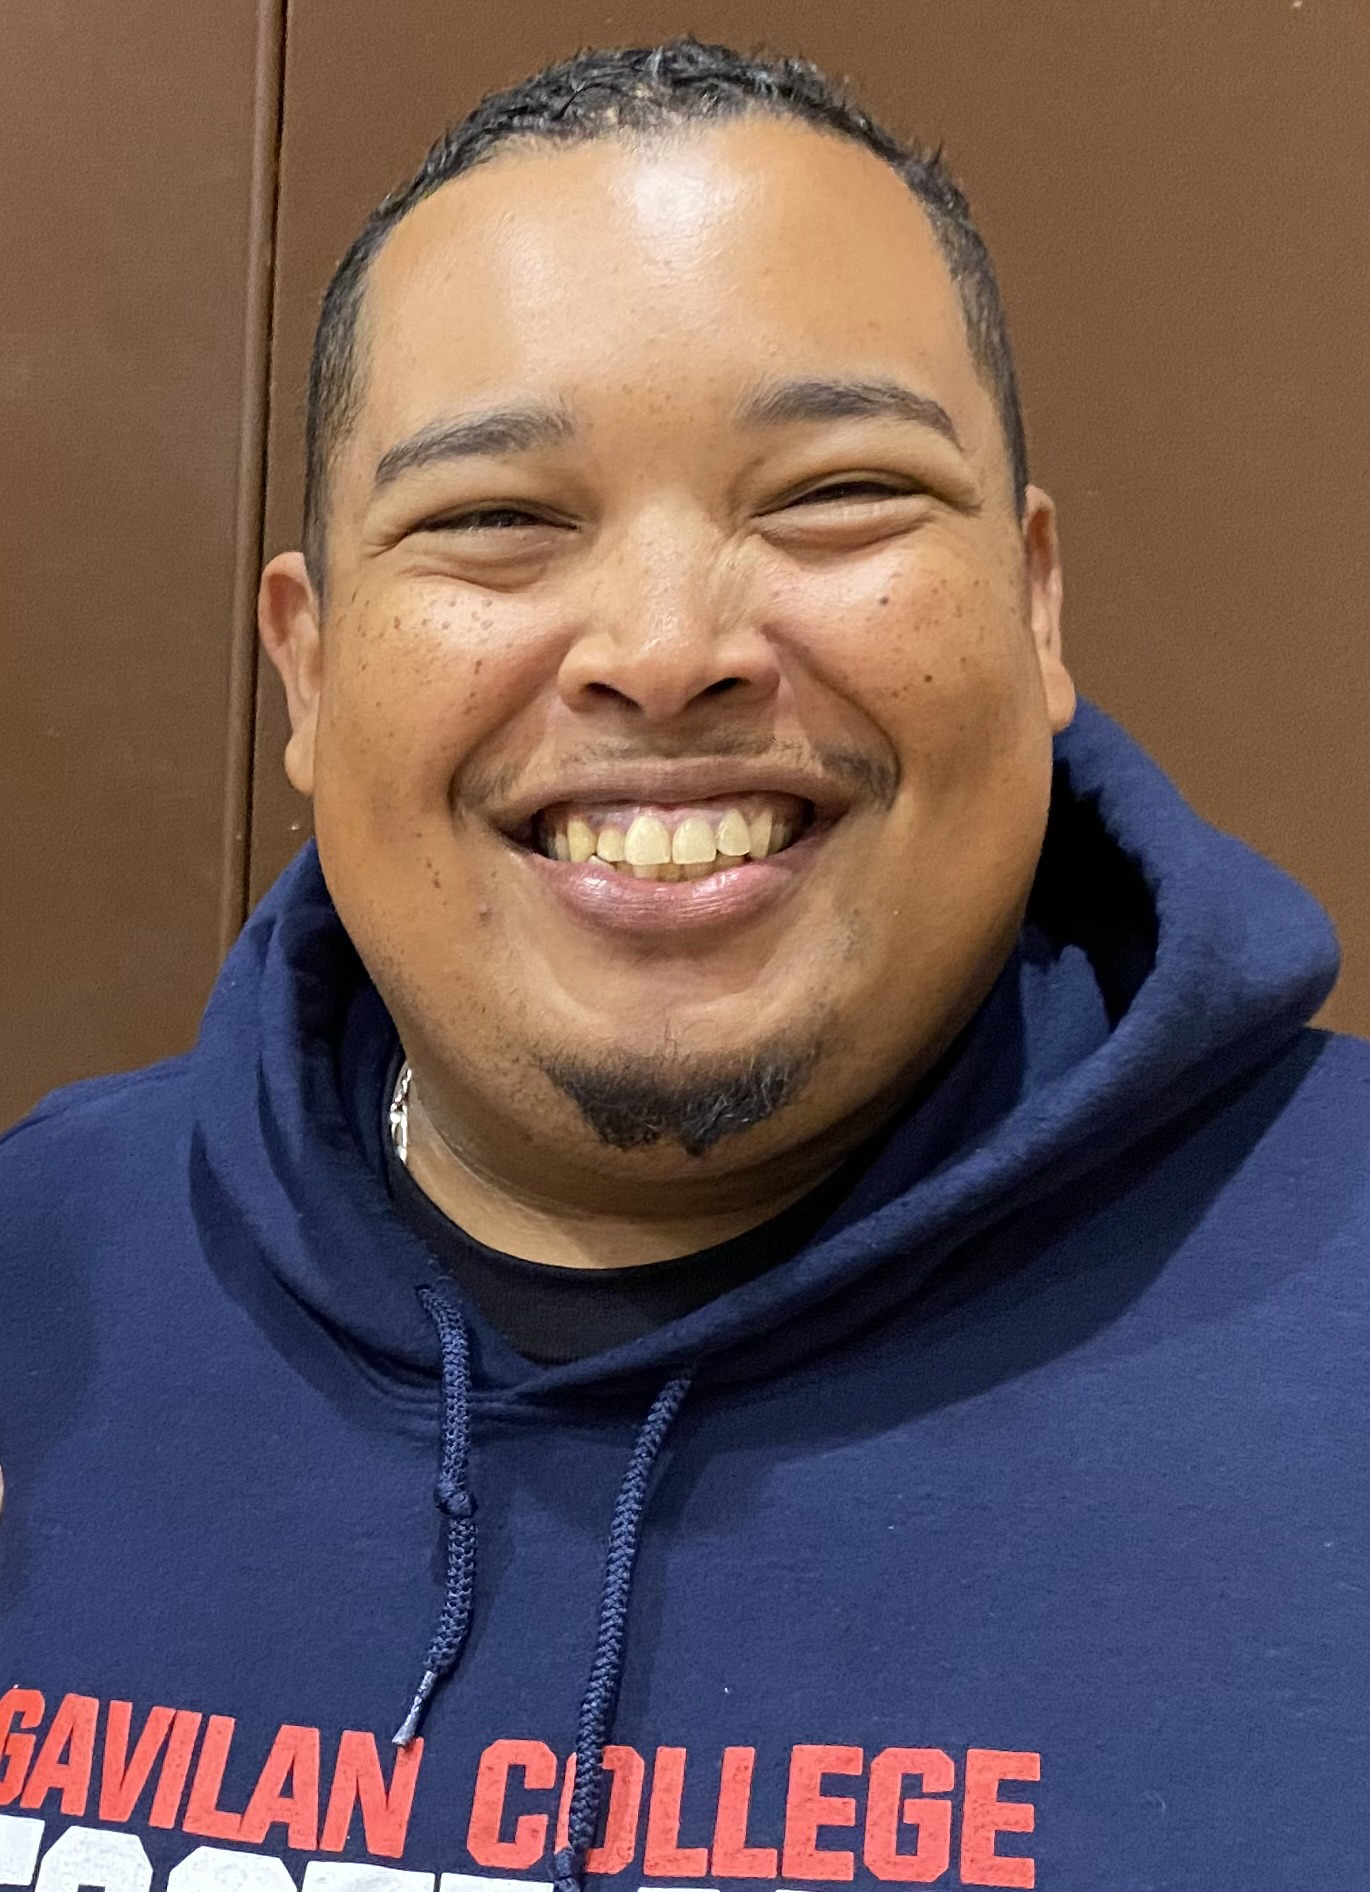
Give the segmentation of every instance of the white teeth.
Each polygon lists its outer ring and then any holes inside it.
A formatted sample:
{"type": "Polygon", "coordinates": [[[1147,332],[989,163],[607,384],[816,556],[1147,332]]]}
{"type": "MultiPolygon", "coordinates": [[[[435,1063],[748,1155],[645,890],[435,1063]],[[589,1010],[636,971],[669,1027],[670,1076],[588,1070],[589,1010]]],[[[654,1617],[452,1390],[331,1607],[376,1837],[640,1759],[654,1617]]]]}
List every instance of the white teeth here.
{"type": "Polygon", "coordinates": [[[672,838],[671,853],[674,863],[697,865],[712,863],[716,852],[714,836],[708,821],[700,816],[689,816],[677,827],[672,838]]]}
{"type": "Polygon", "coordinates": [[[672,857],[670,834],[664,822],[654,816],[640,815],[634,819],[625,836],[624,851],[626,860],[634,867],[663,865],[670,862],[672,857]]]}
{"type": "Polygon", "coordinates": [[[717,851],[720,855],[745,856],[750,850],[750,837],[747,821],[738,809],[732,809],[727,812],[719,823],[717,831],[717,851]]]}
{"type": "Polygon", "coordinates": [[[608,824],[598,830],[582,815],[561,816],[547,823],[543,830],[545,851],[557,861],[581,863],[594,859],[634,876],[669,881],[695,880],[751,860],[761,861],[789,846],[800,825],[766,808],[748,818],[739,808],[730,808],[715,820],[698,813],[687,815],[673,828],[657,815],[640,814],[626,826],[608,824]]]}
{"type": "Polygon", "coordinates": [[[572,817],[567,826],[567,835],[570,861],[578,863],[588,861],[596,850],[596,835],[588,823],[581,817],[572,817]]]}

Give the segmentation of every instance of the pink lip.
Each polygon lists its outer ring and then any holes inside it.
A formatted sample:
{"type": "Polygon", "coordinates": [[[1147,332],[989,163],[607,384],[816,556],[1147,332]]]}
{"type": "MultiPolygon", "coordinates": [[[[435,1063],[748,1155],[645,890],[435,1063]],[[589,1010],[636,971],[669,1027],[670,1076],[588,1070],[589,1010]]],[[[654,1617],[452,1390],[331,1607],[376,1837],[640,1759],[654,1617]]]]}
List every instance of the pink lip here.
{"type": "Polygon", "coordinates": [[[721,871],[697,881],[663,882],[636,879],[594,861],[581,864],[561,863],[530,851],[521,855],[545,886],[579,920],[619,932],[646,935],[724,927],[758,918],[782,900],[810,865],[829,829],[820,823],[778,855],[721,871]]]}

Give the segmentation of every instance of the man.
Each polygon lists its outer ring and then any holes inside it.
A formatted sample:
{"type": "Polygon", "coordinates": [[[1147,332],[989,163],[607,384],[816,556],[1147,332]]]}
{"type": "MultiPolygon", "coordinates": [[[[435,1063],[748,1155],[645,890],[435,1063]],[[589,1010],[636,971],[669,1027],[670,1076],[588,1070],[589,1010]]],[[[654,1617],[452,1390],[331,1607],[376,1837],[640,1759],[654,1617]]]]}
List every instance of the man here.
{"type": "Polygon", "coordinates": [[[266,567],[261,632],[290,698],[289,776],[314,801],[317,835],[246,928],[187,1059],[58,1094],[6,1141],[0,1738],[0,1883],[53,1892],[428,1892],[607,1878],[626,1887],[860,1883],[1226,1891],[1366,1885],[1366,1049],[1305,1030],[1336,972],[1326,920],[1280,873],[1201,823],[1113,724],[1075,703],[1060,649],[1061,574],[1052,501],[1029,481],[1008,345],[988,257],[947,174],[864,119],[812,68],[685,42],[578,58],[482,105],[372,218],[329,288],[314,356],[305,546],[266,567]]]}

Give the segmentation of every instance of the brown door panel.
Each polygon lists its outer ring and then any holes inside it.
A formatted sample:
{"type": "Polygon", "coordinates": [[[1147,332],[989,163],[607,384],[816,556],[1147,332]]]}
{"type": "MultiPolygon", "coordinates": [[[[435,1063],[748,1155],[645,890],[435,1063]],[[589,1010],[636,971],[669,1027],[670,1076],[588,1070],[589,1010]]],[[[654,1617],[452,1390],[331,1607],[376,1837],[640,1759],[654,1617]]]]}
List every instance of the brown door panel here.
{"type": "Polygon", "coordinates": [[[279,0],[223,0],[209,8],[149,0],[138,5],[0,7],[0,112],[6,153],[0,211],[0,843],[5,883],[0,912],[0,984],[4,1006],[0,1126],[64,1080],[143,1063],[189,1044],[221,953],[243,911],[254,653],[251,602],[259,550],[270,239],[278,94],[279,0]]]}

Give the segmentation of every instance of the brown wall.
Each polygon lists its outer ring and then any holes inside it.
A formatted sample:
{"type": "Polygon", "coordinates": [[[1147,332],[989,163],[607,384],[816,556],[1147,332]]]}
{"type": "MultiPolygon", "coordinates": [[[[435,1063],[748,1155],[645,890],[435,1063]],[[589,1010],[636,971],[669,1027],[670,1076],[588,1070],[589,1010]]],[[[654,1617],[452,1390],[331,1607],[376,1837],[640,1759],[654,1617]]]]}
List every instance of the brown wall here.
{"type": "MultiPolygon", "coordinates": [[[[1348,964],[1326,1020],[1370,1032],[1370,799],[1363,759],[1370,678],[1364,599],[1370,592],[1370,403],[1364,339],[1370,308],[1370,9],[1363,0],[1155,0],[1125,8],[1058,0],[849,0],[845,7],[774,0],[461,8],[439,0],[290,0],[285,59],[271,334],[265,549],[295,541],[300,491],[302,390],[316,302],[332,265],[372,203],[479,94],[585,42],[643,39],[678,30],[799,50],[854,77],[875,108],[902,129],[945,142],[997,253],[1017,341],[1036,476],[1061,502],[1067,556],[1069,645],[1080,684],[1146,741],[1201,809],[1298,873],[1334,911],[1348,964]]],[[[257,290],[270,227],[275,44],[268,0],[192,10],[144,0],[134,47],[116,1],[87,15],[110,42],[73,76],[37,4],[19,30],[19,64],[41,72],[13,138],[28,186],[18,216],[31,276],[0,290],[1,328],[29,338],[1,367],[3,478],[23,485],[17,559],[1,569],[0,753],[10,925],[0,956],[23,1068],[0,1096],[0,1114],[62,1075],[134,1060],[184,1042],[247,878],[255,899],[307,833],[307,814],[279,775],[285,724],[274,677],[258,679],[249,860],[238,846],[251,667],[244,578],[256,562],[254,459],[267,326],[257,290]],[[52,129],[76,100],[100,113],[112,159],[95,193],[52,129]],[[151,71],[164,112],[147,114],[151,71]]]]}
{"type": "Polygon", "coordinates": [[[277,0],[226,0],[193,9],[179,0],[111,0],[81,8],[14,0],[0,8],[0,495],[0,989],[3,993],[0,1125],[60,1081],[139,1063],[188,1044],[220,956],[242,915],[254,660],[250,606],[259,554],[266,341],[281,25],[277,0]]]}

